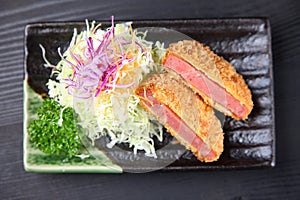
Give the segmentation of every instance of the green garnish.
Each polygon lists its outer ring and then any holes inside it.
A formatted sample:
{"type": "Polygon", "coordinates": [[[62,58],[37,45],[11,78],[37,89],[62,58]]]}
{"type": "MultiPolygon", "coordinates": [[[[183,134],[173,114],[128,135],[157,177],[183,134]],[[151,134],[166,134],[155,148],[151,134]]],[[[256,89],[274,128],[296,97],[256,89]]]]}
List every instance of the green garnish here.
{"type": "Polygon", "coordinates": [[[77,154],[80,147],[82,146],[80,140],[79,136],[77,132],[77,127],[75,119],[75,114],[73,108],[68,107],[64,107],[58,104],[55,100],[51,99],[46,99],[43,103],[42,107],[38,111],[38,119],[34,120],[29,124],[28,131],[29,136],[31,141],[35,146],[46,154],[50,154],[63,155],[67,157],[71,157],[77,154]]]}

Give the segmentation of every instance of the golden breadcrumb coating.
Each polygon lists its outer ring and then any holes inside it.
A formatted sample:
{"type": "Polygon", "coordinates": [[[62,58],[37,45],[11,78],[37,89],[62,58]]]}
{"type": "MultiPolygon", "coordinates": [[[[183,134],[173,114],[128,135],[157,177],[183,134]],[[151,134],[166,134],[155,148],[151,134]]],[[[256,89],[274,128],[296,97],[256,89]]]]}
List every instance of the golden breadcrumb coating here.
{"type": "MultiPolygon", "coordinates": [[[[166,54],[162,62],[165,63],[166,59],[169,55],[173,55],[182,59],[189,63],[197,69],[201,71],[209,78],[221,86],[225,88],[225,90],[235,98],[243,105],[247,108],[247,112],[242,119],[246,119],[250,113],[253,107],[253,103],[251,93],[249,89],[242,76],[236,72],[235,68],[231,64],[221,57],[218,56],[209,49],[209,47],[205,47],[200,43],[194,40],[184,40],[177,43],[170,44],[166,54]]],[[[205,102],[223,112],[227,115],[229,115],[236,119],[240,119],[225,108],[212,101],[209,97],[205,95],[194,87],[191,88],[198,93],[204,98],[205,102]]],[[[187,85],[191,86],[190,84],[187,85]]]]}
{"type": "MultiPolygon", "coordinates": [[[[200,154],[196,148],[189,144],[181,138],[176,131],[171,128],[168,124],[163,124],[171,134],[178,139],[181,144],[185,145],[187,149],[191,150],[200,161],[210,162],[218,159],[223,150],[223,132],[220,122],[215,115],[211,107],[204,103],[201,97],[195,94],[191,89],[187,87],[180,81],[178,79],[167,73],[168,74],[158,74],[153,76],[146,80],[146,82],[142,83],[136,91],[136,95],[142,94],[146,90],[150,90],[154,98],[169,108],[184,121],[187,126],[193,130],[208,146],[208,147],[214,151],[217,156],[212,160],[211,160],[200,154]]],[[[153,115],[154,115],[146,104],[141,100],[140,104],[143,108],[153,115]]],[[[160,122],[164,122],[160,117],[155,115],[155,116],[160,122]]]]}

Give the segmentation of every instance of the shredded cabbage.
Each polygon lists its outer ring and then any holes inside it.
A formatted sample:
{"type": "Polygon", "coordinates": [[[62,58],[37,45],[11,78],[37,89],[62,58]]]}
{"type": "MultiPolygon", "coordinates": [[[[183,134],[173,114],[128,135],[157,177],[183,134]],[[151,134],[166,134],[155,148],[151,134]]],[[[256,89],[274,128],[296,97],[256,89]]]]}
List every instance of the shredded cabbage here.
{"type": "MultiPolygon", "coordinates": [[[[131,27],[131,22],[114,25],[112,20],[112,27],[105,30],[99,29],[99,25],[95,26],[95,22],[91,22],[91,27],[87,21],[87,29],[78,34],[75,28],[74,33],[68,49],[61,56],[62,60],[56,65],[52,71],[52,75],[56,75],[56,80],[49,79],[47,84],[49,89],[49,96],[54,99],[60,104],[67,107],[73,107],[80,118],[79,124],[86,130],[86,135],[93,143],[99,138],[105,136],[109,136],[110,142],[106,145],[110,148],[119,143],[128,143],[133,148],[133,152],[136,154],[138,150],[143,150],[146,156],[156,157],[153,138],[156,137],[162,142],[163,126],[146,112],[143,109],[139,104],[139,98],[133,94],[140,82],[150,73],[154,73],[159,72],[163,69],[160,64],[161,59],[165,52],[164,44],[159,42],[154,43],[145,39],[147,32],[141,32],[133,31],[131,27]],[[94,56],[109,56],[103,72],[97,74],[97,77],[102,75],[104,76],[95,83],[92,78],[88,79],[82,79],[94,75],[90,73],[85,76],[81,75],[83,67],[87,70],[98,70],[97,66],[92,66],[94,56]],[[102,48],[102,54],[96,55],[95,49],[100,49],[101,45],[107,46],[102,48]],[[84,89],[89,95],[81,95],[84,89]],[[81,87],[78,83],[82,83],[81,87]]],[[[53,68],[53,65],[46,59],[43,47],[41,46],[46,66],[53,68]]]]}

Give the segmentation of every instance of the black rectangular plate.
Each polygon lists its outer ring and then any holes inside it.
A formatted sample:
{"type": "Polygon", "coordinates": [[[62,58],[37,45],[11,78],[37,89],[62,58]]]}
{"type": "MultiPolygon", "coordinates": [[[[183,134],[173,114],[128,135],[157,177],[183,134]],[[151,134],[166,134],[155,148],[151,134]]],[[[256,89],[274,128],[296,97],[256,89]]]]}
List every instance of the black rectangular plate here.
{"type": "MultiPolygon", "coordinates": [[[[224,144],[224,151],[219,160],[212,163],[201,163],[188,151],[179,159],[162,170],[210,169],[228,169],[262,167],[271,167],[275,166],[275,138],[273,81],[270,25],[268,19],[264,18],[233,18],[231,19],[204,19],[182,20],[160,20],[134,21],[133,28],[146,27],[163,27],[173,29],[183,33],[208,46],[215,52],[230,62],[245,79],[253,95],[254,108],[248,119],[239,121],[230,118],[226,118],[224,126],[225,137],[224,144]]],[[[62,51],[66,50],[73,33],[73,29],[76,28],[80,31],[85,29],[85,23],[69,22],[65,23],[47,23],[31,24],[26,27],[26,64],[25,68],[28,78],[29,85],[37,92],[41,94],[47,93],[47,88],[45,85],[51,72],[43,67],[43,61],[39,44],[42,44],[47,50],[47,57],[53,63],[57,63],[60,59],[57,53],[57,48],[61,47],[62,51]]],[[[110,22],[102,22],[103,27],[110,26],[110,22]]]]}

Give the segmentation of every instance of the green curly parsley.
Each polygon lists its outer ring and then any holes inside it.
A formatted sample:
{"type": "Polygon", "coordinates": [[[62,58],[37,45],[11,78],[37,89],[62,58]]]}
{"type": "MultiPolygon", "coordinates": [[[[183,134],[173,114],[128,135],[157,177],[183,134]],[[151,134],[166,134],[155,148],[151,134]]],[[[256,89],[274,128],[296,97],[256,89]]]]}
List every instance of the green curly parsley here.
{"type": "Polygon", "coordinates": [[[65,108],[59,105],[55,100],[51,99],[46,99],[43,103],[42,107],[38,111],[38,119],[34,120],[29,124],[28,131],[29,136],[30,140],[35,146],[46,154],[50,154],[63,155],[67,157],[71,157],[77,154],[79,149],[81,145],[80,139],[77,132],[77,126],[76,124],[74,110],[69,107],[65,108]]]}

